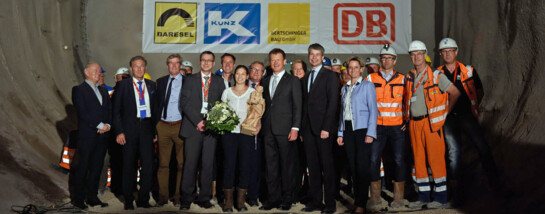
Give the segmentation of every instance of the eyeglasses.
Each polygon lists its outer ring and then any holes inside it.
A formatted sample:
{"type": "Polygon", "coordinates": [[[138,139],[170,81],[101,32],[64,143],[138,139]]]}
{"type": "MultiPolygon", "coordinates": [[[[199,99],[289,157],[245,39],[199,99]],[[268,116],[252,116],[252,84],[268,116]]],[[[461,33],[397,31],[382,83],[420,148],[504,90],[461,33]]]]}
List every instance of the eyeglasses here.
{"type": "Polygon", "coordinates": [[[250,71],[261,71],[262,73],[263,70],[255,68],[251,68],[250,71]]]}
{"type": "Polygon", "coordinates": [[[379,59],[384,60],[395,60],[395,58],[393,57],[382,57],[379,59]]]}
{"type": "Polygon", "coordinates": [[[414,53],[410,53],[411,58],[412,57],[421,56],[425,55],[425,52],[417,52],[419,53],[412,52],[414,53]]]}
{"type": "Polygon", "coordinates": [[[442,50],[439,52],[443,54],[452,53],[456,51],[457,50],[453,49],[444,49],[446,50],[442,50]]]}

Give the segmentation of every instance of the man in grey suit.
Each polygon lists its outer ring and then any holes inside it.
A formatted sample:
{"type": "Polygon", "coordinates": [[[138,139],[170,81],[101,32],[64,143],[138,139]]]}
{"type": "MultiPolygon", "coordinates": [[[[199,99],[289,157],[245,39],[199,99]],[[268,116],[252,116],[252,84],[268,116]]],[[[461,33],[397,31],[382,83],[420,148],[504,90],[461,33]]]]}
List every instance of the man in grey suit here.
{"type": "Polygon", "coordinates": [[[289,210],[295,199],[295,192],[298,179],[297,159],[298,160],[296,140],[301,123],[302,103],[302,95],[300,81],[297,77],[291,75],[285,72],[284,66],[286,62],[285,53],[283,50],[276,48],[269,52],[269,56],[271,67],[274,73],[262,81],[264,89],[263,95],[266,103],[266,108],[263,116],[262,125],[262,133],[264,136],[264,143],[265,157],[267,165],[266,172],[266,179],[269,196],[268,201],[259,209],[264,210],[269,210],[275,208],[280,208],[283,210],[289,210]]]}
{"type": "Polygon", "coordinates": [[[193,195],[195,188],[196,175],[199,168],[199,163],[201,163],[200,180],[200,189],[196,204],[207,209],[213,206],[210,202],[212,191],[212,187],[213,165],[217,139],[209,133],[205,132],[205,116],[212,105],[221,100],[221,96],[225,88],[222,78],[211,73],[212,69],[215,64],[215,55],[209,51],[205,51],[200,54],[200,62],[201,70],[200,72],[187,77],[182,87],[182,92],[180,104],[184,118],[180,130],[180,135],[185,141],[185,157],[181,187],[182,196],[180,209],[185,210],[189,209],[191,204],[194,200],[193,195]]]}

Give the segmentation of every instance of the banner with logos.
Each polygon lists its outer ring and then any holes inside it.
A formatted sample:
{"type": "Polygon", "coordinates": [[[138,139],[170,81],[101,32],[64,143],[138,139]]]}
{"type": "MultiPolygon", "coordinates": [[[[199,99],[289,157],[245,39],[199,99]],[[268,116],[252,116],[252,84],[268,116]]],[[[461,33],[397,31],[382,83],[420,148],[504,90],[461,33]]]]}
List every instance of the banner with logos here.
{"type": "Polygon", "coordinates": [[[281,48],[287,53],[306,53],[309,45],[313,43],[320,43],[328,53],[343,54],[377,54],[384,43],[388,43],[400,53],[407,53],[411,37],[411,1],[388,0],[384,1],[368,1],[346,0],[342,1],[322,0],[214,0],[143,0],[143,26],[142,51],[146,53],[199,53],[203,51],[239,53],[267,53],[274,48],[281,48]]]}

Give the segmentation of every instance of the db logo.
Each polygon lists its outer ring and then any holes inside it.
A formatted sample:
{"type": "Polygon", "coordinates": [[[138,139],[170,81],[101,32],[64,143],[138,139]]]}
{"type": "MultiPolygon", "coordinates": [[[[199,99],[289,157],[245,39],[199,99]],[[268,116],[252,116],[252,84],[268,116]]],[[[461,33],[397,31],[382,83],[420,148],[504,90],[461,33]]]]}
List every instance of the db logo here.
{"type": "Polygon", "coordinates": [[[337,3],[334,8],[334,41],[338,44],[376,44],[393,43],[395,40],[395,9],[392,3],[337,3]]]}

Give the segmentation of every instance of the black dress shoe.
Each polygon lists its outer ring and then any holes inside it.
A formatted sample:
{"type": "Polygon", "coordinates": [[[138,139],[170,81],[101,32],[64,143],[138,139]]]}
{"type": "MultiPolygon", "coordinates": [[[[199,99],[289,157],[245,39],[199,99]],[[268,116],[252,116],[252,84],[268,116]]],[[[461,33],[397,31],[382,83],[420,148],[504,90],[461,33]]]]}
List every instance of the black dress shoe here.
{"type": "Polygon", "coordinates": [[[266,203],[258,209],[263,210],[270,210],[275,208],[279,208],[280,203],[266,203]]]}
{"type": "Polygon", "coordinates": [[[82,209],[86,209],[89,207],[82,202],[73,202],[75,201],[72,202],[73,206],[74,206],[78,208],[84,210],[82,209]]]}
{"type": "Polygon", "coordinates": [[[291,209],[291,203],[283,203],[280,205],[280,209],[286,211],[291,209]]]}
{"type": "Polygon", "coordinates": [[[203,208],[208,209],[213,207],[214,205],[212,204],[208,201],[201,201],[203,202],[198,202],[197,205],[203,208]]]}
{"type": "Polygon", "coordinates": [[[137,201],[136,203],[137,207],[145,208],[149,208],[152,206],[148,203],[150,202],[141,202],[137,201]]]}
{"type": "Polygon", "coordinates": [[[321,213],[324,214],[332,214],[336,212],[336,208],[334,207],[327,207],[323,209],[321,213]]]}
{"type": "Polygon", "coordinates": [[[323,205],[315,205],[311,203],[310,203],[301,210],[304,212],[308,212],[321,211],[323,207],[323,205]]]}
{"type": "Polygon", "coordinates": [[[189,210],[190,208],[191,202],[181,202],[180,205],[180,210],[189,210]]]}
{"type": "Polygon", "coordinates": [[[132,202],[130,203],[125,203],[124,205],[124,209],[127,210],[134,210],[135,209],[133,203],[132,202]]]}
{"type": "Polygon", "coordinates": [[[233,212],[233,208],[223,208],[222,211],[228,213],[232,213],[233,212]]]}
{"type": "Polygon", "coordinates": [[[256,199],[247,199],[247,201],[248,205],[252,207],[259,206],[258,200],[256,199]]]}
{"type": "Polygon", "coordinates": [[[97,199],[95,200],[87,201],[87,204],[91,206],[95,206],[100,205],[102,207],[107,207],[108,205],[108,203],[104,203],[101,201],[97,199]]]}

